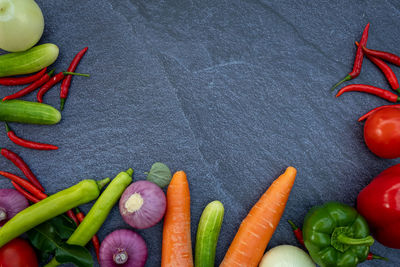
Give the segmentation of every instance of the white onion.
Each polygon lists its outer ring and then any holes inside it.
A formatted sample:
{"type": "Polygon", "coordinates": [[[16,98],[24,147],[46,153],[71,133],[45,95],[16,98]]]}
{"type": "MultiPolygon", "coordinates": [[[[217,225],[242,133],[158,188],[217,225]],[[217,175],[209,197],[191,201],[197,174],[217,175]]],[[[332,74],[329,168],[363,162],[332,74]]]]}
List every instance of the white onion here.
{"type": "Polygon", "coordinates": [[[258,267],[315,267],[316,265],[311,258],[306,252],[299,248],[294,246],[288,245],[282,245],[275,247],[268,251],[263,257],[258,267]]]}

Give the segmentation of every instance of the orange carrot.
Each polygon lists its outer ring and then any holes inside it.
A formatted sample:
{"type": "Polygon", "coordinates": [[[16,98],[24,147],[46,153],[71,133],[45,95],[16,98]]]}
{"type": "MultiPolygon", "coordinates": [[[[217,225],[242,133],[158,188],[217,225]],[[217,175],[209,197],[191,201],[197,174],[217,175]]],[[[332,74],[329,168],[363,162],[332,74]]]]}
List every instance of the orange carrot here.
{"type": "Polygon", "coordinates": [[[167,207],[166,214],[164,218],[162,249],[161,267],[193,267],[193,261],[191,240],[190,211],[190,196],[189,187],[186,175],[183,171],[179,171],[174,174],[167,191],[167,207]]]}
{"type": "Polygon", "coordinates": [[[297,170],[292,167],[288,167],[285,172],[281,176],[277,178],[250,211],[246,218],[242,222],[237,233],[228,250],[220,266],[221,267],[257,267],[274,232],[284,211],[289,195],[294,183],[297,170]]]}

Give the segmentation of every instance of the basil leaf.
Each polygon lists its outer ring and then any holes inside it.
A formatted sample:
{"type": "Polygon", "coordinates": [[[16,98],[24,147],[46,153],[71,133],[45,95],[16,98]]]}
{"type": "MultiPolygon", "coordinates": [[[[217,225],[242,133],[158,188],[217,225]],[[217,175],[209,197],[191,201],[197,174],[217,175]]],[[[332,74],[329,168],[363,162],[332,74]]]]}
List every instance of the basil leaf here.
{"type": "Polygon", "coordinates": [[[70,245],[65,243],[59,246],[56,250],[55,259],[60,263],[72,263],[79,267],[92,267],[94,263],[91,255],[89,251],[85,248],[81,246],[74,245],[70,245]]]}

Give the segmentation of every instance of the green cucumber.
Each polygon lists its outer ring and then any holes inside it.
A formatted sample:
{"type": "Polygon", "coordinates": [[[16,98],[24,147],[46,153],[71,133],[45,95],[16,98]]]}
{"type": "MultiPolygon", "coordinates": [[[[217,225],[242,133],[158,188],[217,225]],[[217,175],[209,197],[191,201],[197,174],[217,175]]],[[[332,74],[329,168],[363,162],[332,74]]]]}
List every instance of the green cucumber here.
{"type": "Polygon", "coordinates": [[[13,122],[25,123],[34,124],[54,124],[58,123],[61,119],[61,114],[58,110],[51,106],[46,104],[36,102],[32,102],[21,100],[8,100],[4,101],[0,101],[0,121],[13,122]]]}
{"type": "Polygon", "coordinates": [[[217,243],[223,219],[224,213],[224,208],[223,204],[219,201],[213,201],[207,205],[202,214],[199,223],[197,231],[195,253],[195,267],[214,267],[215,256],[217,243]]]}
{"type": "Polygon", "coordinates": [[[26,51],[22,52],[17,52],[5,54],[0,56],[0,77],[12,76],[17,75],[33,73],[39,71],[45,67],[50,65],[57,59],[59,52],[59,48],[53,44],[48,43],[46,44],[38,45],[26,51]]]}

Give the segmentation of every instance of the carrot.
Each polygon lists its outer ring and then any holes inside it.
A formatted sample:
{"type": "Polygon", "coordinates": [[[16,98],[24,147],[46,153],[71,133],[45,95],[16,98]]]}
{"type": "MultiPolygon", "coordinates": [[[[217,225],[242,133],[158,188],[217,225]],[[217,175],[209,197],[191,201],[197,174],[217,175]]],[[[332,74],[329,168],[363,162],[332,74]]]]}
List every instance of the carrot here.
{"type": "Polygon", "coordinates": [[[161,267],[193,267],[193,261],[191,240],[190,211],[190,196],[189,187],[186,175],[183,171],[178,171],[173,176],[167,190],[167,207],[166,214],[164,218],[162,249],[161,267]]]}
{"type": "Polygon", "coordinates": [[[297,170],[292,167],[288,167],[285,172],[281,176],[277,178],[250,211],[246,218],[242,222],[237,233],[228,250],[220,266],[221,267],[257,267],[274,232],[284,211],[289,195],[294,183],[297,170]]]}

